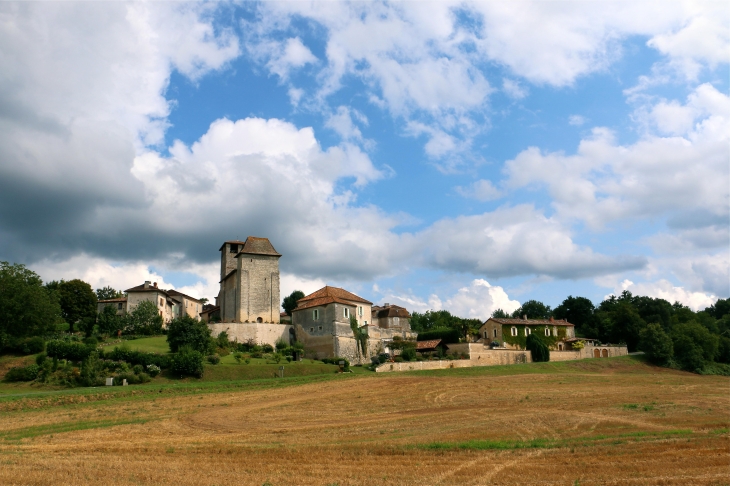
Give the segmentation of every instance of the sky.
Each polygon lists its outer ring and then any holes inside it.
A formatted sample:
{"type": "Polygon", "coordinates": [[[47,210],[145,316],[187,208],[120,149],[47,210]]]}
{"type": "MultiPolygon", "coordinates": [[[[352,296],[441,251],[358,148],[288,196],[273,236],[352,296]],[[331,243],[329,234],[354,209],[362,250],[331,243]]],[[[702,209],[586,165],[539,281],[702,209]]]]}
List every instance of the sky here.
{"type": "Polygon", "coordinates": [[[280,254],[282,297],[297,289],[309,293],[325,285],[341,286],[373,302],[400,304],[413,311],[446,309],[463,317],[487,318],[498,307],[510,312],[532,298],[557,307],[568,295],[588,297],[595,303],[626,290],[702,309],[730,295],[730,9],[725,2],[468,2],[294,2],[0,2],[0,260],[25,264],[46,280],[82,278],[96,289],[107,285],[123,290],[147,280],[213,301],[218,291],[221,242],[251,236],[268,237],[280,254]]]}

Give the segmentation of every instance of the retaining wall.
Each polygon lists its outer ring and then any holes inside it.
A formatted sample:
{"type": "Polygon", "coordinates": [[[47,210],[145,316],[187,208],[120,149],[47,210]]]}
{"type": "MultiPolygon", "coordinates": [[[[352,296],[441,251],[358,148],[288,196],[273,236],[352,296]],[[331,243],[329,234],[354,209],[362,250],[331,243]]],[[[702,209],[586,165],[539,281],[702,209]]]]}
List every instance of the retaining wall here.
{"type": "Polygon", "coordinates": [[[288,324],[254,323],[230,323],[208,323],[208,327],[211,329],[213,338],[223,331],[227,331],[230,341],[236,340],[240,343],[246,342],[251,339],[258,344],[269,344],[274,346],[279,339],[285,343],[289,344],[289,330],[293,327],[288,324]]]}

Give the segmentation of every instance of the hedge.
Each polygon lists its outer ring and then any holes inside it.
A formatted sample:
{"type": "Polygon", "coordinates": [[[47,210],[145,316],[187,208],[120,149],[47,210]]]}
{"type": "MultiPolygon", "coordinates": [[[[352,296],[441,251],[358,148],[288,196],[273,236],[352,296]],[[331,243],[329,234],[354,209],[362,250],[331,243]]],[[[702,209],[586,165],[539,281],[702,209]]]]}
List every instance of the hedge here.
{"type": "Polygon", "coordinates": [[[82,361],[88,357],[91,352],[95,350],[95,346],[88,346],[79,342],[69,342],[57,340],[47,342],[46,349],[48,357],[73,361],[82,361]]]}
{"type": "Polygon", "coordinates": [[[426,341],[430,340],[441,339],[444,344],[458,343],[461,337],[458,331],[454,329],[450,328],[439,328],[428,331],[424,331],[419,333],[417,337],[417,341],[426,341]]]}
{"type": "Polygon", "coordinates": [[[149,353],[131,350],[124,347],[117,347],[110,352],[103,354],[102,358],[117,361],[124,361],[134,365],[140,365],[146,368],[150,365],[154,365],[162,369],[168,369],[171,365],[170,359],[168,356],[155,353],[149,353]]]}
{"type": "Polygon", "coordinates": [[[23,382],[32,381],[36,379],[40,371],[40,366],[34,364],[24,367],[13,367],[6,373],[5,380],[9,382],[23,382]]]}

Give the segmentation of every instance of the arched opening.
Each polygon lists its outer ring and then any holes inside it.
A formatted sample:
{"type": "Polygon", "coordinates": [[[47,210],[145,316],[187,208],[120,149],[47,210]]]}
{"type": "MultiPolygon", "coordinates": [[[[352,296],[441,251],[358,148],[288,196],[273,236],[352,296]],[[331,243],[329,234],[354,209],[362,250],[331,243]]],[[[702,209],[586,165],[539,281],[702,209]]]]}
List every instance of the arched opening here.
{"type": "Polygon", "coordinates": [[[563,351],[563,344],[561,343],[558,344],[558,349],[559,351],[563,351]]]}
{"type": "Polygon", "coordinates": [[[602,357],[607,357],[609,356],[608,351],[607,349],[603,349],[602,352],[602,357]]]}
{"type": "Polygon", "coordinates": [[[598,349],[594,349],[593,354],[594,354],[594,358],[600,358],[600,350],[598,349]]]}
{"type": "Polygon", "coordinates": [[[263,321],[264,320],[260,317],[258,317],[256,321],[258,323],[262,323],[263,321]]]}

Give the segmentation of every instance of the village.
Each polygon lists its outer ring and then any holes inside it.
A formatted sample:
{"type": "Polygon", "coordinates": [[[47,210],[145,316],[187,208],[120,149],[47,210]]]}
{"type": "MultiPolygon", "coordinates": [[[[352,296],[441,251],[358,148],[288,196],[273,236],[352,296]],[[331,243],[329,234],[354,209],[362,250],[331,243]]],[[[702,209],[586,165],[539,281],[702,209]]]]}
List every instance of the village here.
{"type": "Polygon", "coordinates": [[[120,316],[131,311],[144,300],[154,302],[165,324],[182,314],[206,322],[214,337],[224,331],[232,341],[274,346],[278,343],[303,345],[304,356],[314,359],[343,358],[354,364],[373,364],[375,372],[386,372],[530,363],[534,359],[526,346],[527,337],[536,332],[548,346],[550,361],[562,361],[613,357],[628,355],[626,345],[604,345],[594,338],[575,336],[575,325],[566,320],[517,318],[487,317],[479,328],[478,336],[465,337],[456,342],[446,342],[442,339],[418,340],[418,333],[411,329],[409,311],[403,307],[387,303],[378,305],[342,288],[327,286],[299,299],[290,316],[281,310],[279,259],[282,257],[267,238],[249,236],[245,241],[225,241],[220,248],[220,289],[214,304],[206,304],[200,299],[172,290],[165,290],[148,281],[124,291],[127,296],[98,301],[98,312],[112,305],[120,316]],[[413,344],[418,357],[410,361],[400,357],[404,342],[413,344]],[[446,355],[457,356],[462,359],[442,359],[446,355]]]}

